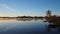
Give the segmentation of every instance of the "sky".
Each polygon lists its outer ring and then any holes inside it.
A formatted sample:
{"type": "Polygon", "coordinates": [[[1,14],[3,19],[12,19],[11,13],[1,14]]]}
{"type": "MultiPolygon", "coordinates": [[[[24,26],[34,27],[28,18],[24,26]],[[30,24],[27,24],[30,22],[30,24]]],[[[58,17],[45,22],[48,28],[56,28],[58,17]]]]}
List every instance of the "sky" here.
{"type": "Polygon", "coordinates": [[[60,15],[60,0],[0,0],[0,16],[45,16],[46,15],[46,11],[49,9],[51,12],[52,10],[52,13],[56,15],[60,15]]]}

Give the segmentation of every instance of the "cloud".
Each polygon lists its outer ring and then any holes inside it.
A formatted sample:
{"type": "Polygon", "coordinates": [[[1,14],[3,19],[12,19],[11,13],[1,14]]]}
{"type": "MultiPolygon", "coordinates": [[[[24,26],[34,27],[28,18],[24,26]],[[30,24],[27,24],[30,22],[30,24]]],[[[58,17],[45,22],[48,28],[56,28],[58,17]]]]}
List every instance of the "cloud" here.
{"type": "Polygon", "coordinates": [[[3,11],[3,12],[0,10],[1,11],[1,12],[0,12],[1,15],[0,16],[16,16],[19,14],[19,11],[16,10],[12,8],[6,4],[4,4],[0,3],[0,9],[1,9],[3,10],[3,11]],[[4,10],[3,9],[5,9],[7,10],[4,10]],[[6,12],[5,13],[5,11],[6,11],[6,12]],[[2,12],[2,13],[2,15],[1,13],[2,12]]]}
{"type": "Polygon", "coordinates": [[[13,9],[7,5],[5,4],[1,4],[0,2],[0,6],[5,8],[11,11],[12,11],[16,12],[17,11],[13,9]]]}

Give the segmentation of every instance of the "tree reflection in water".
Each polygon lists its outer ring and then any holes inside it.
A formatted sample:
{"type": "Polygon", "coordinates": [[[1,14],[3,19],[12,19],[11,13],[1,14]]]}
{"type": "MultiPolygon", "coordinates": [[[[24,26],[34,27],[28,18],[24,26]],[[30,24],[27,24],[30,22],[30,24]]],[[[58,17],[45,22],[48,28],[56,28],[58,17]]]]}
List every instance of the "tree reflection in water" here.
{"type": "Polygon", "coordinates": [[[59,31],[60,33],[60,18],[59,18],[55,16],[52,16],[54,17],[50,17],[52,18],[47,20],[49,24],[47,27],[47,31],[50,32],[48,31],[52,31],[52,29],[56,29],[58,33],[59,31]]]}

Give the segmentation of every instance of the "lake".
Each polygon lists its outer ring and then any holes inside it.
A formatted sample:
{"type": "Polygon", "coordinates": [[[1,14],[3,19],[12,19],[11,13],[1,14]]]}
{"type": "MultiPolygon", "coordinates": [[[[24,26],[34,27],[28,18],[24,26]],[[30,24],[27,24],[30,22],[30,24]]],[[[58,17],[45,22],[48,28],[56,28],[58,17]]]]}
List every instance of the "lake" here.
{"type": "Polygon", "coordinates": [[[0,34],[59,34],[60,32],[59,28],[60,28],[60,27],[54,28],[56,27],[53,28],[51,26],[50,29],[48,25],[51,23],[46,22],[42,22],[45,20],[0,20],[0,34]]]}

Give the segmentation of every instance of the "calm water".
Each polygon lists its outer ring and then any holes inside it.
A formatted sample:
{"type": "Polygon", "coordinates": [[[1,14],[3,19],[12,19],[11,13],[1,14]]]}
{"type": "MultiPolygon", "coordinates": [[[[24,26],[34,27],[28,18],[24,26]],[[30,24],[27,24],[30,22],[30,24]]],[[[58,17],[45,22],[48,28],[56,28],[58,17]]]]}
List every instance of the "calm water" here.
{"type": "Polygon", "coordinates": [[[48,28],[49,26],[48,27],[49,23],[47,22],[42,22],[45,20],[41,20],[33,21],[35,20],[29,21],[23,21],[11,20],[0,20],[0,34],[59,34],[60,32],[57,31],[57,28],[49,28],[51,29],[48,28]],[[49,30],[48,31],[48,29],[49,29],[49,30]]]}

